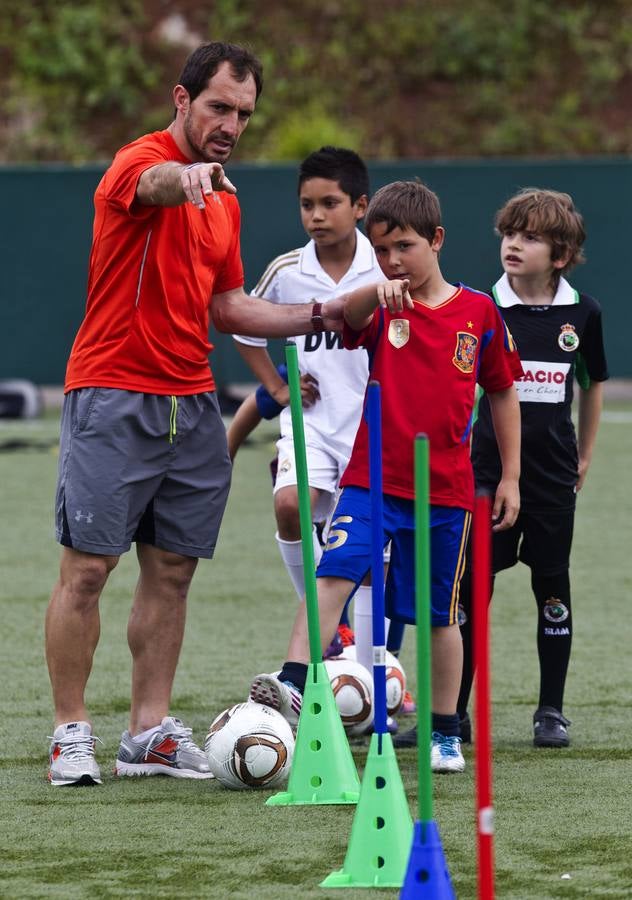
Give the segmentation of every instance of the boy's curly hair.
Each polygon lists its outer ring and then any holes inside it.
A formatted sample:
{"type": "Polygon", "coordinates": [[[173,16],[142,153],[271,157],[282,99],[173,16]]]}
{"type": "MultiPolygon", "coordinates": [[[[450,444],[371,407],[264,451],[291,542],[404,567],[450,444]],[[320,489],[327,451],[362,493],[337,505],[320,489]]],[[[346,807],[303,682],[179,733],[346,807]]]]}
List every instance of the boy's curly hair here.
{"type": "Polygon", "coordinates": [[[569,258],[565,266],[553,274],[558,277],[585,260],[582,248],[586,235],[582,216],[576,208],[570,195],[563,192],[529,187],[521,190],[506,202],[504,206],[495,214],[495,232],[501,236],[510,231],[526,231],[546,237],[551,241],[552,247],[551,257],[554,262],[568,254],[569,258]]]}

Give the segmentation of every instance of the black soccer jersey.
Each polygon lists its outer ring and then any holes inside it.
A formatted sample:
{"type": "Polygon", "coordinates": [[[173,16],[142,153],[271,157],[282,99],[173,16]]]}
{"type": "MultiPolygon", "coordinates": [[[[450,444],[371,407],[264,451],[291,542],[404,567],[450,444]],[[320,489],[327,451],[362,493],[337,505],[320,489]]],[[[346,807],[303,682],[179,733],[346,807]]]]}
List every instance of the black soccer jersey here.
{"type": "MultiPolygon", "coordinates": [[[[512,289],[506,274],[494,286],[492,294],[517,345],[524,372],[523,378],[516,382],[522,421],[521,469],[520,488],[522,509],[532,511],[573,508],[578,472],[577,442],[571,415],[574,376],[582,388],[588,388],[590,382],[605,381],[608,376],[602,333],[601,310],[596,300],[573,289],[563,277],[551,305],[535,306],[524,304],[512,289]]],[[[477,486],[494,490],[500,479],[501,463],[494,435],[488,398],[483,396],[479,405],[478,418],[473,430],[472,459],[477,486]]]]}

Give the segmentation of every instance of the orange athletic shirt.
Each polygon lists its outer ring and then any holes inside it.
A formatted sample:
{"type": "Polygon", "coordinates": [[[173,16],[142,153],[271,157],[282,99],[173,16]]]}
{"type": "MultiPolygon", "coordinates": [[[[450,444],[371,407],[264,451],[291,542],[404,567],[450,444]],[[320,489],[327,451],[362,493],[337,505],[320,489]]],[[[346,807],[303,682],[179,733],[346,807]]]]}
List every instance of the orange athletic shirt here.
{"type": "Polygon", "coordinates": [[[243,286],[244,277],[240,251],[240,210],[235,196],[217,192],[207,199],[204,211],[187,202],[176,207],[142,206],[135,197],[139,177],[147,168],[170,161],[187,163],[168,130],[143,136],[119,151],[96,189],[92,248],[89,262],[88,293],[85,317],[74,342],[66,372],[65,392],[81,387],[109,387],[154,394],[192,394],[212,390],[215,386],[208,359],[212,346],[208,340],[209,308],[212,295],[243,286]]]}

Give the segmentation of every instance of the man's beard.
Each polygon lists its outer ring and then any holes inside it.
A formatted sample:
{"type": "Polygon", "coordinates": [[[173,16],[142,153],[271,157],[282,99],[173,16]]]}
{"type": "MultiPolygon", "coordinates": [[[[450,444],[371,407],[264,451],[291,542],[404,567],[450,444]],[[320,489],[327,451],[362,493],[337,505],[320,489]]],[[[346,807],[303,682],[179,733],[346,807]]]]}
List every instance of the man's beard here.
{"type": "Polygon", "coordinates": [[[199,145],[194,136],[191,123],[192,117],[190,111],[186,114],[183,125],[184,134],[191,148],[200,159],[206,162],[216,162],[222,164],[227,161],[233,148],[232,146],[226,155],[219,156],[210,152],[205,145],[199,145]]]}

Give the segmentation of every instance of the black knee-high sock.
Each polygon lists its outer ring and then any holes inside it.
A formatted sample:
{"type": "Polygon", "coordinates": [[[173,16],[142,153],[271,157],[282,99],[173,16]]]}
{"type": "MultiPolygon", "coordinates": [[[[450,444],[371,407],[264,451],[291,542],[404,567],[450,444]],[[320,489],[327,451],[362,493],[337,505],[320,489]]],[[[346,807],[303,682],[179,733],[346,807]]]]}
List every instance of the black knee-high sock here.
{"type": "Polygon", "coordinates": [[[538,608],[537,643],[540,668],[540,689],[539,706],[551,706],[562,713],[565,682],[570,657],[572,641],[572,620],[569,573],[567,570],[561,574],[553,576],[544,576],[532,574],[531,582],[538,608]]]}
{"type": "Polygon", "coordinates": [[[386,649],[398,658],[400,652],[403,640],[405,625],[405,623],[399,620],[391,619],[388,631],[386,649]]]}
{"type": "MultiPolygon", "coordinates": [[[[466,571],[460,583],[459,604],[459,623],[463,646],[463,667],[461,685],[457,705],[457,711],[461,719],[466,715],[475,671],[475,664],[473,658],[472,605],[471,582],[471,573],[466,571]]],[[[494,584],[495,576],[492,576],[492,583],[490,593],[490,601],[494,584]]]]}

